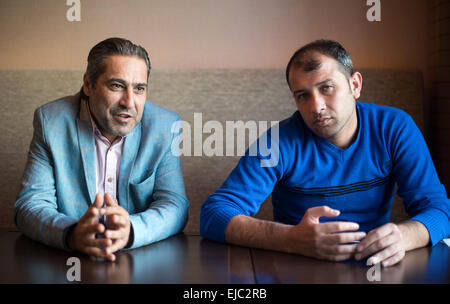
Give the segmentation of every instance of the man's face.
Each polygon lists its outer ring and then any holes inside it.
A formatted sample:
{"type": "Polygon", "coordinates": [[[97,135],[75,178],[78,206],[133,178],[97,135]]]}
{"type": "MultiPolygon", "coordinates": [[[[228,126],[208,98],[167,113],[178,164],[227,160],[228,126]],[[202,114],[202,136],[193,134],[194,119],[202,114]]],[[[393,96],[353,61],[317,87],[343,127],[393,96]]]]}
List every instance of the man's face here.
{"type": "Polygon", "coordinates": [[[145,61],[139,57],[131,56],[113,55],[104,59],[105,68],[105,72],[98,77],[95,90],[89,82],[85,74],[83,88],[86,95],[89,96],[89,105],[91,113],[98,127],[104,136],[112,143],[117,136],[124,136],[130,133],[133,129],[141,120],[147,93],[147,67],[145,61]]]}
{"type": "Polygon", "coordinates": [[[317,135],[326,139],[333,144],[341,148],[345,148],[350,145],[356,132],[358,124],[355,104],[355,100],[359,98],[362,82],[362,77],[357,71],[348,79],[339,68],[338,63],[335,59],[315,52],[312,56],[321,63],[320,67],[314,71],[306,72],[300,67],[292,66],[289,75],[290,84],[297,107],[303,119],[309,128],[317,135]]]}

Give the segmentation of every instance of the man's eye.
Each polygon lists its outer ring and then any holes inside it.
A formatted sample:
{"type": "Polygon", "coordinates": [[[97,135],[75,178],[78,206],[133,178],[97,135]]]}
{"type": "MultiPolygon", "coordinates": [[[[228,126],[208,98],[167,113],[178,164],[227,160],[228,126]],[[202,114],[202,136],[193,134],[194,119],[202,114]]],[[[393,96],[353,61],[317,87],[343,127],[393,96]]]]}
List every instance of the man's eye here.
{"type": "Polygon", "coordinates": [[[300,94],[298,95],[297,95],[295,99],[297,100],[295,101],[302,101],[306,99],[307,98],[307,94],[300,94]]]}
{"type": "Polygon", "coordinates": [[[334,88],[334,87],[330,85],[326,85],[322,87],[322,91],[326,93],[330,93],[334,88]]]}
{"type": "Polygon", "coordinates": [[[134,89],[137,91],[137,92],[142,94],[143,93],[146,91],[145,87],[138,87],[134,89]]]}
{"type": "Polygon", "coordinates": [[[124,88],[123,85],[115,83],[111,84],[111,87],[114,89],[120,89],[124,88]]]}

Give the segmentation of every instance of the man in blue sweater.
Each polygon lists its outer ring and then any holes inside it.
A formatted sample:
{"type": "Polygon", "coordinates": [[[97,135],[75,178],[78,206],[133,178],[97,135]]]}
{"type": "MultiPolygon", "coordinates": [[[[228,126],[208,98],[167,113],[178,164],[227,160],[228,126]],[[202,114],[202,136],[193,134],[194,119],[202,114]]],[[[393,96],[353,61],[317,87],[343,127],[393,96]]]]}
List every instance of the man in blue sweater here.
{"type": "Polygon", "coordinates": [[[340,261],[354,258],[358,260],[368,258],[368,264],[380,263],[384,266],[391,266],[402,260],[406,251],[429,245],[434,245],[450,234],[450,203],[444,187],[439,180],[428,149],[421,133],[410,116],[401,110],[390,107],[358,102],[362,86],[362,74],[354,72],[350,56],[339,43],[327,40],[318,40],[299,49],[292,57],[286,69],[286,77],[298,109],[292,116],[279,123],[279,135],[269,130],[267,134],[268,138],[277,136],[271,149],[279,155],[279,161],[273,166],[262,166],[263,153],[253,156],[247,152],[222,186],[206,200],[202,207],[200,229],[203,236],[214,240],[247,246],[300,254],[325,260],[340,261]],[[389,223],[390,213],[396,184],[411,219],[397,224],[389,223]],[[258,211],[261,204],[272,193],[274,221],[259,220],[253,217],[258,211]]]}

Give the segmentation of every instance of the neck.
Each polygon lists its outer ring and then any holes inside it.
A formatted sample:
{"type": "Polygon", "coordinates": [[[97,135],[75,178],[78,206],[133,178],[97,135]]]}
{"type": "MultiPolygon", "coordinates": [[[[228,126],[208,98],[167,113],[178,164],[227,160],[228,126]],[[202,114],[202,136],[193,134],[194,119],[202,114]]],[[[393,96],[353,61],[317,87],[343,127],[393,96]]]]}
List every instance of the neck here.
{"type": "Polygon", "coordinates": [[[334,145],[342,149],[346,149],[356,140],[359,122],[359,118],[357,114],[356,105],[354,110],[350,116],[347,122],[346,122],[337,136],[327,139],[330,142],[334,145]]]}

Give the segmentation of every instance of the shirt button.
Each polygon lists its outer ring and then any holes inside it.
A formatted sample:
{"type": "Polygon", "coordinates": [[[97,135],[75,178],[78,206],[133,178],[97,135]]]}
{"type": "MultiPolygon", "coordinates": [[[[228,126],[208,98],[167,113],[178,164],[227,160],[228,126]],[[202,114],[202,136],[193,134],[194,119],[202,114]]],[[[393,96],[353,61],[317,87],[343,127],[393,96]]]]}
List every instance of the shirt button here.
{"type": "Polygon", "coordinates": [[[109,177],[107,181],[110,183],[114,180],[113,179],[112,177],[109,177]]]}

